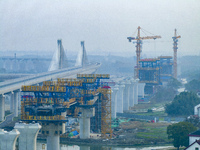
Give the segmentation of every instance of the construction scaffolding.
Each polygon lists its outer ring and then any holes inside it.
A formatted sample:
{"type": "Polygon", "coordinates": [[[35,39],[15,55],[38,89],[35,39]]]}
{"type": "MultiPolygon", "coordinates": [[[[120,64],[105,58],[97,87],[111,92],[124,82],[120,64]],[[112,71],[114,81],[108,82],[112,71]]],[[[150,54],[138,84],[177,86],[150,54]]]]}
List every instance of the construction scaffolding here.
{"type": "Polygon", "coordinates": [[[111,120],[111,91],[110,87],[105,86],[107,87],[102,87],[102,89],[100,89],[101,97],[100,95],[101,105],[101,137],[107,139],[113,138],[112,137],[111,120]]]}
{"type": "Polygon", "coordinates": [[[79,113],[79,108],[94,108],[98,111],[95,114],[95,119],[99,118],[95,125],[97,130],[100,129],[102,134],[102,138],[112,138],[111,121],[111,90],[106,82],[101,82],[101,79],[108,79],[111,77],[107,74],[78,74],[76,79],[57,79],[57,81],[44,81],[42,86],[22,86],[21,112],[21,120],[27,122],[36,121],[45,122],[43,123],[50,122],[66,122],[67,120],[65,112],[67,112],[67,116],[78,117],[80,112],[79,113]]]}
{"type": "Polygon", "coordinates": [[[146,83],[145,88],[145,93],[146,95],[150,95],[154,93],[154,87],[159,86],[157,85],[161,85],[165,82],[169,82],[167,81],[172,78],[172,65],[173,67],[172,57],[170,56],[161,56],[157,58],[155,58],[141,59],[139,62],[139,75],[140,83],[146,83]]]}

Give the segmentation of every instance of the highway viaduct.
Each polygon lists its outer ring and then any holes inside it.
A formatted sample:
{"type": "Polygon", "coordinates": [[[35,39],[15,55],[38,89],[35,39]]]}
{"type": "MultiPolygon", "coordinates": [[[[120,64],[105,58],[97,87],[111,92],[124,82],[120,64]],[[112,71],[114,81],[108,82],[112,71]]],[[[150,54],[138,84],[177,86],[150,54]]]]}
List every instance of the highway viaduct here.
{"type": "Polygon", "coordinates": [[[77,74],[89,74],[93,73],[99,68],[101,64],[99,63],[92,63],[94,64],[89,64],[83,67],[82,66],[66,68],[48,72],[38,74],[26,77],[19,78],[2,82],[0,84],[0,121],[4,121],[5,115],[5,95],[7,95],[9,94],[11,98],[10,107],[10,111],[13,112],[15,117],[18,116],[18,104],[20,100],[21,96],[19,96],[20,92],[21,86],[26,85],[37,85],[43,82],[44,81],[54,80],[58,78],[75,78],[77,74]]]}

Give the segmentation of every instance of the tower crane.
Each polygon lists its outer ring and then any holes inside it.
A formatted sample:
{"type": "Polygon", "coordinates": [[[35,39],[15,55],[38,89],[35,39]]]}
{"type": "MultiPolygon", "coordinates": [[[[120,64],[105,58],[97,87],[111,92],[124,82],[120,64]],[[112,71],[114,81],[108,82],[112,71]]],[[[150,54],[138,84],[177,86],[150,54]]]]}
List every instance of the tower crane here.
{"type": "Polygon", "coordinates": [[[176,31],[177,32],[176,28],[174,31],[174,37],[172,37],[174,43],[173,44],[174,58],[174,64],[173,68],[174,74],[174,78],[177,78],[177,52],[178,46],[177,48],[178,42],[178,38],[181,38],[180,34],[178,37],[177,35],[176,31]]]}
{"type": "Polygon", "coordinates": [[[130,43],[132,40],[136,40],[136,49],[137,61],[136,70],[136,74],[135,78],[138,78],[139,76],[139,67],[140,55],[142,51],[142,40],[149,39],[154,39],[154,40],[158,38],[161,38],[161,36],[151,36],[141,37],[140,34],[141,27],[139,25],[137,29],[138,32],[136,37],[127,37],[127,38],[129,41],[130,43]]]}

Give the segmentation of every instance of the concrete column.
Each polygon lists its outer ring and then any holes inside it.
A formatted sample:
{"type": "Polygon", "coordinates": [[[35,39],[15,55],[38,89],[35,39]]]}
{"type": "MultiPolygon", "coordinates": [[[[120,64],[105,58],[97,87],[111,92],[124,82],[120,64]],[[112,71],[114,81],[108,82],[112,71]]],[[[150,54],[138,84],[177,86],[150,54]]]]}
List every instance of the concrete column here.
{"type": "Polygon", "coordinates": [[[112,118],[116,118],[116,114],[117,102],[117,95],[118,89],[119,91],[118,85],[112,88],[110,89],[112,89],[112,93],[111,98],[112,98],[111,105],[111,112],[112,110],[111,114],[112,118]]]}
{"type": "Polygon", "coordinates": [[[21,110],[21,91],[19,89],[18,94],[18,110],[21,110]]]}
{"type": "Polygon", "coordinates": [[[11,92],[10,95],[10,112],[12,112],[13,114],[14,110],[14,92],[11,92]]]}
{"type": "Polygon", "coordinates": [[[127,80],[126,82],[125,80],[125,86],[123,96],[123,111],[125,111],[129,110],[129,90],[131,82],[127,80]]]}
{"type": "Polygon", "coordinates": [[[51,123],[49,125],[49,131],[48,129],[49,133],[47,137],[47,150],[59,150],[60,144],[59,146],[60,142],[60,137],[59,133],[55,134],[55,130],[57,130],[57,128],[55,124],[51,123]]]}
{"type": "Polygon", "coordinates": [[[16,142],[17,139],[20,134],[20,133],[17,129],[13,129],[13,130],[9,132],[5,131],[2,129],[0,129],[0,149],[3,150],[15,150],[16,142]]]}
{"type": "Polygon", "coordinates": [[[0,97],[0,121],[4,121],[5,113],[5,96],[1,94],[0,97]]]}
{"type": "Polygon", "coordinates": [[[18,91],[14,91],[14,116],[17,117],[18,117],[18,91]]]}
{"type": "Polygon", "coordinates": [[[119,86],[119,90],[117,94],[117,110],[115,110],[119,113],[123,113],[123,94],[125,86],[124,83],[120,83],[119,86]]]}
{"type": "Polygon", "coordinates": [[[134,89],[134,104],[138,104],[138,85],[139,79],[137,79],[135,80],[134,89]]]}
{"type": "Polygon", "coordinates": [[[79,119],[80,131],[80,137],[81,139],[85,139],[90,138],[90,117],[93,117],[94,115],[94,108],[86,109],[88,108],[81,108],[81,115],[79,119]]]}
{"type": "Polygon", "coordinates": [[[134,106],[134,86],[135,82],[134,79],[131,79],[130,81],[131,83],[129,89],[129,108],[134,106]]]}
{"type": "Polygon", "coordinates": [[[144,88],[146,84],[144,83],[139,83],[138,86],[138,95],[139,97],[144,98],[144,88]]]}
{"type": "Polygon", "coordinates": [[[19,141],[19,150],[36,150],[36,146],[37,138],[38,133],[41,128],[41,125],[38,123],[32,123],[28,124],[22,123],[16,123],[14,128],[18,130],[20,132],[19,141]]]}

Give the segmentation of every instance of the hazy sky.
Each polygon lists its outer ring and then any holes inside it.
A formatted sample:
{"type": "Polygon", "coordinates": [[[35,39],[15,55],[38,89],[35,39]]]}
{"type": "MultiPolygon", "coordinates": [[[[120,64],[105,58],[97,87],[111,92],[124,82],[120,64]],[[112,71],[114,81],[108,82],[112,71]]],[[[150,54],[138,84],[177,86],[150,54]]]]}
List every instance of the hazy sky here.
{"type": "MultiPolygon", "coordinates": [[[[51,53],[57,49],[57,39],[62,39],[64,48],[70,53],[72,52],[76,55],[81,47],[80,44],[81,39],[85,41],[85,46],[88,54],[99,54],[106,55],[110,54],[114,55],[135,56],[135,45],[128,42],[127,37],[130,36],[136,36],[135,32],[138,26],[156,35],[161,35],[162,39],[152,40],[144,40],[142,55],[144,56],[173,55],[172,44],[172,37],[174,33],[174,29],[177,28],[178,34],[182,36],[179,42],[179,47],[178,52],[179,56],[186,55],[200,55],[200,0],[0,0],[0,51],[6,51],[15,50],[19,51],[23,50],[30,51],[36,50],[41,52],[48,51],[51,53]]],[[[141,36],[146,36],[143,32],[141,36]]]]}

